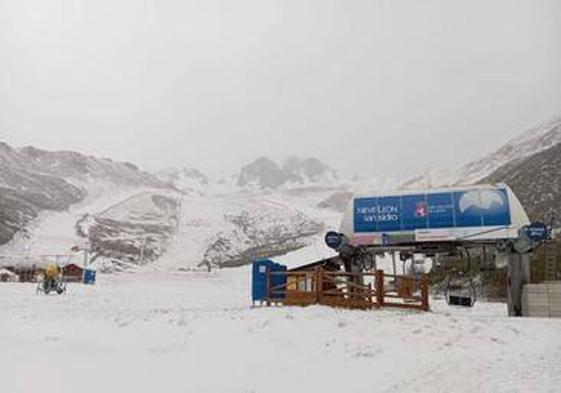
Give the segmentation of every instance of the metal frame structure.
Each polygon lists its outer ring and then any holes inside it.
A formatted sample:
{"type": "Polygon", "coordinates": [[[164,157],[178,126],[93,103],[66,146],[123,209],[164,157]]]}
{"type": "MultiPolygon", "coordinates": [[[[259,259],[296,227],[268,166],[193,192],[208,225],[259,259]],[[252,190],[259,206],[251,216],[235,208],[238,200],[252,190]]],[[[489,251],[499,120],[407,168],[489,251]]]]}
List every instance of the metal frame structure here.
{"type": "Polygon", "coordinates": [[[396,244],[355,246],[344,245],[337,249],[341,258],[344,262],[347,271],[361,271],[365,259],[370,259],[374,256],[389,254],[404,254],[408,255],[421,254],[428,257],[449,256],[459,256],[464,250],[485,249],[490,248],[494,250],[497,259],[502,264],[507,266],[507,297],[508,315],[513,316],[522,316],[522,292],[524,285],[530,282],[530,261],[533,250],[545,242],[533,242],[521,233],[519,239],[503,239],[480,241],[469,241],[465,240],[441,242],[424,242],[396,244]]]}

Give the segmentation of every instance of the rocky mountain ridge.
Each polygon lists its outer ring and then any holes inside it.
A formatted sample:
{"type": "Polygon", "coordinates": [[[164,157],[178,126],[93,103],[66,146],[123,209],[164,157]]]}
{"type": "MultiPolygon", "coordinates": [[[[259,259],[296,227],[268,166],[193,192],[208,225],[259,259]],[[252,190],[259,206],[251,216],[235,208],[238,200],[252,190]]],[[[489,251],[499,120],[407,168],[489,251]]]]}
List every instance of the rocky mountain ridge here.
{"type": "Polygon", "coordinates": [[[337,173],[327,165],[315,158],[306,158],[290,157],[280,164],[266,157],[261,157],[242,167],[236,184],[241,187],[251,187],[261,189],[277,189],[284,186],[300,186],[314,184],[327,184],[332,183],[338,179],[337,173]]]}
{"type": "Polygon", "coordinates": [[[420,174],[404,182],[399,188],[403,189],[419,189],[426,188],[429,183],[433,187],[442,187],[474,184],[490,176],[499,168],[508,164],[539,153],[561,143],[561,116],[536,127],[523,132],[492,153],[480,159],[451,170],[438,170],[428,174],[420,174]]]}
{"type": "Polygon", "coordinates": [[[482,183],[490,183],[503,182],[509,185],[520,200],[532,220],[550,221],[552,213],[561,212],[561,142],[553,146],[529,156],[517,159],[499,167],[489,176],[481,180],[482,183]]]}

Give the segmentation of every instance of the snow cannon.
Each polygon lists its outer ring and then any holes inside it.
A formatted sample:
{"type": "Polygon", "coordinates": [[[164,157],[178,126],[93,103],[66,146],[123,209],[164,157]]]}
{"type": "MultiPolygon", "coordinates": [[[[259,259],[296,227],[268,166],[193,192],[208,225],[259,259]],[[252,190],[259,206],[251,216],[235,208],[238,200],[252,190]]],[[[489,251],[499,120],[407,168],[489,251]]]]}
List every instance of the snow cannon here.
{"type": "Polygon", "coordinates": [[[51,292],[55,292],[60,295],[66,292],[66,284],[63,279],[62,268],[55,264],[47,266],[42,278],[43,279],[38,281],[37,286],[36,293],[42,293],[47,295],[51,292]]]}

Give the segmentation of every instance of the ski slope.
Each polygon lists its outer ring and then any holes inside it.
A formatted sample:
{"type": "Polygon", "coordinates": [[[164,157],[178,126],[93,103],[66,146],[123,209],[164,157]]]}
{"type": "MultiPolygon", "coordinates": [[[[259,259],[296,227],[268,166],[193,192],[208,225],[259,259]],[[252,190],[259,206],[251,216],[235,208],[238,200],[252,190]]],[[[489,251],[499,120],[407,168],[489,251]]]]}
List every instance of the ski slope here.
{"type": "MultiPolygon", "coordinates": [[[[234,224],[226,217],[246,212],[253,220],[251,231],[257,233],[262,242],[275,243],[275,233],[291,233],[295,236],[301,236],[303,245],[308,243],[317,249],[325,247],[323,242],[324,230],[314,236],[301,235],[301,228],[298,223],[298,217],[302,216],[306,221],[320,223],[326,228],[338,228],[341,217],[340,213],[313,207],[325,194],[302,197],[292,197],[286,194],[257,194],[233,193],[228,195],[187,195],[182,198],[182,208],[180,224],[176,234],[168,246],[166,254],[152,264],[151,268],[159,270],[194,270],[201,269],[200,265],[213,240],[218,235],[231,240],[235,251],[240,253],[254,245],[256,240],[240,236],[234,224]]],[[[317,254],[312,256],[312,261],[318,259],[317,254]]],[[[308,262],[307,258],[302,262],[308,262]]]]}
{"type": "Polygon", "coordinates": [[[440,301],[434,301],[431,314],[390,310],[372,311],[349,311],[317,306],[306,308],[250,308],[250,267],[246,267],[210,273],[138,271],[134,274],[102,275],[97,286],[71,285],[67,296],[37,296],[33,284],[0,284],[0,366],[3,392],[85,393],[114,392],[152,393],[157,392],[343,392],[558,392],[561,385],[561,320],[507,318],[504,304],[481,303],[471,310],[449,308],[440,301]]]}
{"type": "Polygon", "coordinates": [[[0,246],[0,253],[4,255],[51,255],[70,254],[72,247],[84,243],[84,239],[80,238],[76,231],[76,223],[86,214],[93,215],[104,211],[114,205],[143,192],[155,191],[153,189],[128,186],[117,186],[111,183],[94,182],[84,185],[88,192],[86,199],[64,211],[44,211],[26,228],[26,232],[19,232],[10,243],[0,246]]]}

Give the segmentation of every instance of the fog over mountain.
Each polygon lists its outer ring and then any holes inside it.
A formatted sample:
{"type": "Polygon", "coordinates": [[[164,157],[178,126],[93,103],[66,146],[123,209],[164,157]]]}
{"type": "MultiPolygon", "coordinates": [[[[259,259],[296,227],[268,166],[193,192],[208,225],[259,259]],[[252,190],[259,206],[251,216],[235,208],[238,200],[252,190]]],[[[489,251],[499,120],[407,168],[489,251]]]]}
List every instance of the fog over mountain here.
{"type": "Polygon", "coordinates": [[[0,214],[0,241],[4,251],[52,253],[77,245],[90,248],[105,270],[154,263],[174,268],[219,267],[245,264],[258,255],[270,256],[309,246],[325,228],[337,228],[341,213],[354,193],[381,192],[390,188],[420,188],[473,183],[486,180],[512,182],[535,215],[557,195],[555,153],[560,140],[561,88],[561,3],[551,0],[535,3],[502,0],[453,3],[443,0],[421,3],[410,0],[404,2],[321,0],[290,2],[277,0],[137,2],[130,0],[109,3],[97,1],[33,2],[0,1],[0,214]],[[548,169],[546,181],[536,182],[532,175],[541,165],[548,169]]]}
{"type": "Polygon", "coordinates": [[[51,152],[34,147],[14,148],[5,143],[0,145],[0,251],[14,253],[27,249],[42,253],[55,253],[86,245],[92,253],[93,260],[103,272],[154,263],[176,269],[218,268],[243,265],[258,257],[269,257],[311,246],[326,228],[337,228],[343,211],[355,193],[378,192],[393,188],[425,188],[430,184],[437,187],[471,184],[478,182],[506,182],[511,186],[533,218],[545,220],[559,207],[561,168],[559,164],[561,140],[561,120],[556,119],[525,131],[494,152],[469,163],[431,173],[429,178],[422,172],[406,181],[381,182],[373,177],[347,177],[316,158],[289,157],[279,162],[263,156],[232,170],[231,174],[218,177],[206,174],[197,168],[171,167],[154,175],[140,170],[135,165],[68,151],[51,152]]]}
{"type": "Polygon", "coordinates": [[[195,167],[208,174],[231,173],[261,155],[278,162],[291,155],[315,158],[346,173],[391,177],[467,163],[494,151],[518,133],[561,113],[561,4],[558,0],[520,1],[382,1],[304,0],[296,2],[279,0],[141,1],[27,1],[3,0],[0,9],[0,138],[14,146],[31,145],[53,150],[71,150],[134,163],[152,172],[171,167],[195,167]]]}

